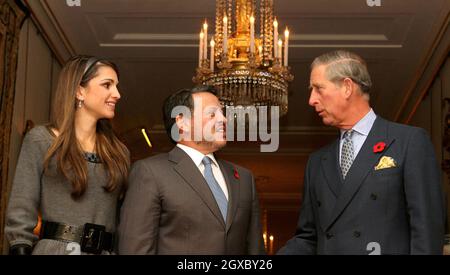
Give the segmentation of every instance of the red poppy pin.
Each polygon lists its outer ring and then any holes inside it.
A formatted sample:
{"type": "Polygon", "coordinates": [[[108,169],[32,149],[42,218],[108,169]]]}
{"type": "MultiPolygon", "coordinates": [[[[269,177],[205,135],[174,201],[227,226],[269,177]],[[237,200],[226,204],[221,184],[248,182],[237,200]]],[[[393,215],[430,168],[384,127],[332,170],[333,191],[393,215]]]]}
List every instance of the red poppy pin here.
{"type": "Polygon", "coordinates": [[[234,176],[236,179],[240,179],[240,176],[236,168],[234,168],[234,176]]]}
{"type": "Polygon", "coordinates": [[[383,152],[386,146],[386,143],[382,142],[378,142],[378,143],[374,145],[373,150],[374,153],[378,153],[383,152]]]}

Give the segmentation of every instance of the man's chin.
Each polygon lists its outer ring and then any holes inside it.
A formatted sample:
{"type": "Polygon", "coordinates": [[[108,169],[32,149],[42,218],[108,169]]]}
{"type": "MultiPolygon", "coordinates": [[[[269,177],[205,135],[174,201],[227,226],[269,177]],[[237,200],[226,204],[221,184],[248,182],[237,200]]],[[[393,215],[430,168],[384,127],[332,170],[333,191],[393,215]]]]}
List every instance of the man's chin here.
{"type": "Polygon", "coordinates": [[[226,140],[222,140],[218,141],[215,141],[214,143],[214,147],[217,147],[215,148],[220,149],[226,146],[227,142],[226,140]]]}
{"type": "Polygon", "coordinates": [[[205,147],[212,149],[213,152],[215,152],[221,149],[226,146],[227,141],[225,140],[217,140],[213,141],[208,141],[196,142],[197,145],[207,146],[205,147]]]}
{"type": "Polygon", "coordinates": [[[326,118],[327,117],[323,117],[322,120],[323,124],[327,126],[334,126],[333,120],[332,122],[331,120],[326,118]]]}

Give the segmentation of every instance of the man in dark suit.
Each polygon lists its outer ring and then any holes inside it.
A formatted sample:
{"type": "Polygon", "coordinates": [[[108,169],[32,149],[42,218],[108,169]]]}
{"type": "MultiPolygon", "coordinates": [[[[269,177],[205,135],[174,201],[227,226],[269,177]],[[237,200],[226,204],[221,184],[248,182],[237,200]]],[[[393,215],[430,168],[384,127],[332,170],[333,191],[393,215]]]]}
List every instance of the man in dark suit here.
{"type": "Polygon", "coordinates": [[[355,54],[347,51],[337,51],[325,54],[315,59],[311,66],[310,88],[311,92],[309,102],[321,118],[324,124],[336,127],[340,130],[340,137],[334,142],[311,155],[307,164],[304,180],[304,197],[295,236],[280,250],[278,254],[442,254],[444,235],[444,226],[445,214],[440,174],[433,147],[426,132],[422,129],[390,122],[376,115],[369,105],[369,91],[372,83],[364,60],[355,54]]]}
{"type": "Polygon", "coordinates": [[[167,132],[177,144],[173,150],[168,153],[138,161],[134,164],[129,177],[129,186],[121,212],[121,219],[119,229],[119,254],[260,254],[264,253],[260,221],[259,205],[253,175],[249,170],[217,158],[213,153],[226,145],[225,127],[226,119],[223,114],[221,105],[213,89],[206,87],[200,87],[190,90],[182,90],[172,95],[164,103],[163,112],[167,132]]]}

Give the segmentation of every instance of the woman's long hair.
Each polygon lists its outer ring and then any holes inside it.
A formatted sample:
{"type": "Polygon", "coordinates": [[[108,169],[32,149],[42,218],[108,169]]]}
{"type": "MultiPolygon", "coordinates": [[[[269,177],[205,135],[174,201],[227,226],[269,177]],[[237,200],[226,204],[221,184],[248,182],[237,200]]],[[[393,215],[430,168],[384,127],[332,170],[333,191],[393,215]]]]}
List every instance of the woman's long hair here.
{"type": "MultiPolygon", "coordinates": [[[[111,67],[118,74],[118,70],[116,65],[110,61],[89,56],[75,56],[68,61],[62,69],[59,78],[52,108],[53,113],[50,126],[56,129],[59,133],[50,147],[45,157],[44,164],[44,172],[48,171],[49,164],[52,158],[56,158],[57,171],[65,177],[72,185],[72,197],[76,199],[80,198],[85,192],[88,184],[87,179],[87,165],[82,148],[76,137],[75,128],[75,114],[77,107],[76,92],[81,87],[87,87],[89,81],[96,77],[98,73],[98,69],[103,66],[111,67]]],[[[112,192],[118,188],[125,189],[127,177],[130,167],[129,154],[127,149],[114,134],[111,123],[109,119],[101,119],[97,122],[96,131],[96,141],[95,146],[97,154],[100,158],[104,168],[109,176],[109,182],[104,188],[107,192],[112,192]]]]}

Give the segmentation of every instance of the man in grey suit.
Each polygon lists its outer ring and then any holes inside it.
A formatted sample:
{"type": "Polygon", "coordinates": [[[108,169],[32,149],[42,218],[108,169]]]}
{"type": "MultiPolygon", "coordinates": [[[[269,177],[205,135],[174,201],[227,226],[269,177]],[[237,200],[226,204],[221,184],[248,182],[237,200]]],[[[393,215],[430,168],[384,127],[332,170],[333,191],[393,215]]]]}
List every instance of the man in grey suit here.
{"type": "Polygon", "coordinates": [[[369,91],[371,87],[371,80],[364,60],[356,54],[345,51],[336,51],[317,57],[311,66],[310,88],[311,92],[309,102],[321,118],[324,124],[336,127],[340,130],[340,137],[334,142],[311,155],[307,164],[304,180],[304,197],[295,236],[277,253],[281,254],[442,254],[444,235],[444,226],[445,214],[440,174],[432,145],[426,132],[422,129],[390,122],[376,115],[369,104],[369,91]]]}
{"type": "Polygon", "coordinates": [[[261,230],[259,205],[253,175],[249,170],[217,158],[213,153],[226,145],[226,119],[223,114],[221,105],[212,87],[198,87],[191,90],[181,90],[165,100],[163,109],[165,126],[168,134],[177,145],[170,152],[136,162],[132,168],[129,179],[129,187],[121,211],[118,248],[120,254],[264,254],[264,249],[261,230]]]}

